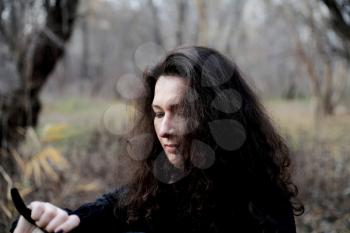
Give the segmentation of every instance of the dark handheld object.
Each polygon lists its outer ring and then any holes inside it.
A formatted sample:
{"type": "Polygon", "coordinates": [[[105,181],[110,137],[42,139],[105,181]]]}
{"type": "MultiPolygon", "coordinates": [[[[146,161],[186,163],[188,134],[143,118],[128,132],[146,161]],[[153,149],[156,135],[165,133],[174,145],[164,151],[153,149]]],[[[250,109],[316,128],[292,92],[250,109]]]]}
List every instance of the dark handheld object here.
{"type": "MultiPolygon", "coordinates": [[[[27,208],[25,204],[17,189],[18,188],[12,188],[11,191],[11,196],[15,207],[19,213],[21,215],[30,223],[36,226],[35,222],[31,217],[31,209],[27,208]]],[[[40,229],[42,230],[45,232],[47,232],[43,230],[44,229],[40,229]]]]}

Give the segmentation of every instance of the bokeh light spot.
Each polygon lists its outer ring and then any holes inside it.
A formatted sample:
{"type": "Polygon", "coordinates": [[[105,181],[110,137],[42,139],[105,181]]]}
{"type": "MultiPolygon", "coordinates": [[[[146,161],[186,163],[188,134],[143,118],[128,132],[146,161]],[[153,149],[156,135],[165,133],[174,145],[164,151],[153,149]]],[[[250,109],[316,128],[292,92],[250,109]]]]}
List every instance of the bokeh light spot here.
{"type": "Polygon", "coordinates": [[[242,146],[246,139],[246,133],[244,128],[238,121],[230,119],[223,119],[221,120],[216,120],[209,123],[209,127],[213,137],[217,144],[223,149],[231,151],[236,150],[242,146]]]}

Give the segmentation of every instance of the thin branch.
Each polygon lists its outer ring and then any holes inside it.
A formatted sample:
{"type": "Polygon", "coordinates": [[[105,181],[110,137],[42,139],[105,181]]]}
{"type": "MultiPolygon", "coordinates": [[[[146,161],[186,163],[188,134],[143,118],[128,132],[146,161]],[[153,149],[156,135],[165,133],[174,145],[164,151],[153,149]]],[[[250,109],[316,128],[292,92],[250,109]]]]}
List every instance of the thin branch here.
{"type": "Polygon", "coordinates": [[[43,33],[58,47],[62,49],[64,49],[65,45],[65,42],[58,36],[49,28],[48,27],[44,27],[42,30],[43,33]]]}

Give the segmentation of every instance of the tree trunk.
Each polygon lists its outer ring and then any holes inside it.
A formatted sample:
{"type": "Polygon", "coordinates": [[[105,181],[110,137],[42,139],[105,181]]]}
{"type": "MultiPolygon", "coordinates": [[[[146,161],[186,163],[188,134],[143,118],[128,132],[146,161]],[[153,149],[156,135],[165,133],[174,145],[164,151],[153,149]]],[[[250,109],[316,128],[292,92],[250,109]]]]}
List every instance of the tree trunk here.
{"type": "Polygon", "coordinates": [[[333,89],[333,78],[332,65],[330,61],[326,61],[324,67],[324,85],[321,102],[322,106],[321,108],[322,112],[322,114],[326,116],[329,115],[333,115],[334,111],[334,107],[333,98],[332,100],[334,90],[333,89]]]}
{"type": "Polygon", "coordinates": [[[82,21],[82,53],[81,62],[82,60],[81,69],[81,76],[83,79],[83,83],[87,82],[87,80],[90,80],[90,43],[89,22],[89,18],[87,15],[82,21]]]}
{"type": "Polygon", "coordinates": [[[283,98],[287,100],[291,100],[295,99],[296,95],[297,88],[296,83],[295,77],[289,77],[289,79],[288,84],[285,90],[283,91],[282,96],[283,98]]]}

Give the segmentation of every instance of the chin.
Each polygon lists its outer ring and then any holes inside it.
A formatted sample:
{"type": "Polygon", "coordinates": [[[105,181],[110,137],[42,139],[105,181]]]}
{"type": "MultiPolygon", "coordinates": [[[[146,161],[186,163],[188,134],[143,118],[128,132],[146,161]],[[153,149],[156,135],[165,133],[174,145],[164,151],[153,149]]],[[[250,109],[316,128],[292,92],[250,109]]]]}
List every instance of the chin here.
{"type": "Polygon", "coordinates": [[[167,153],[166,155],[169,161],[172,163],[176,162],[177,158],[177,155],[175,154],[171,154],[167,153]]]}
{"type": "Polygon", "coordinates": [[[172,154],[166,154],[167,157],[170,163],[177,167],[181,164],[181,160],[180,155],[172,154]]]}

